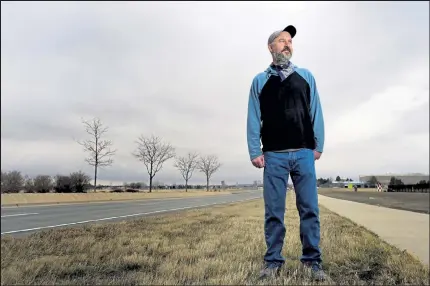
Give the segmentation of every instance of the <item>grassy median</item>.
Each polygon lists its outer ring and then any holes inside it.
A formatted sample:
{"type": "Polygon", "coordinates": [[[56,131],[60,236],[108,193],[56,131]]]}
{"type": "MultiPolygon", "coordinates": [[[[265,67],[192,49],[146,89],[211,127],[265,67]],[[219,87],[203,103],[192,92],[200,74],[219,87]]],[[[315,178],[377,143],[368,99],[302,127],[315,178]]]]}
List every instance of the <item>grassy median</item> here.
{"type": "MultiPolygon", "coordinates": [[[[303,285],[313,283],[299,269],[300,246],[298,216],[294,201],[294,193],[288,195],[286,219],[287,233],[284,250],[288,263],[277,280],[262,282],[257,280],[265,248],[263,229],[264,210],[262,200],[245,202],[143,218],[120,223],[108,223],[63,229],[54,229],[37,233],[23,238],[13,238],[9,236],[1,236],[1,285],[24,284],[49,284],[62,285],[71,284],[169,285],[176,284],[197,285],[210,284],[214,285],[275,284],[303,285]]],[[[365,229],[321,207],[323,265],[331,280],[323,284],[360,285],[379,284],[414,285],[429,285],[429,269],[409,255],[387,244],[365,229]]]]}
{"type": "Polygon", "coordinates": [[[116,193],[107,191],[92,193],[94,192],[86,193],[25,193],[1,194],[1,202],[3,206],[9,206],[7,205],[16,206],[39,204],[60,204],[77,203],[96,202],[119,201],[151,199],[172,198],[181,198],[194,197],[211,196],[231,194],[231,190],[227,190],[206,192],[205,190],[190,190],[186,192],[183,190],[157,190],[150,193],[146,191],[137,192],[135,193],[128,192],[116,193]]]}

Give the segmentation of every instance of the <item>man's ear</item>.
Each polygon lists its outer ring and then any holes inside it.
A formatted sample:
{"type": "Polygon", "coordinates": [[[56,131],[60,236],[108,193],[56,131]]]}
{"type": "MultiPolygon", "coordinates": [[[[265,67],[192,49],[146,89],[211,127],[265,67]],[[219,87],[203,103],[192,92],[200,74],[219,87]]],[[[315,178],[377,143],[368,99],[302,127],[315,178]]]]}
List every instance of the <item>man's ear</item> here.
{"type": "Polygon", "coordinates": [[[268,46],[269,51],[272,52],[273,52],[272,47],[272,46],[270,43],[268,46]]]}

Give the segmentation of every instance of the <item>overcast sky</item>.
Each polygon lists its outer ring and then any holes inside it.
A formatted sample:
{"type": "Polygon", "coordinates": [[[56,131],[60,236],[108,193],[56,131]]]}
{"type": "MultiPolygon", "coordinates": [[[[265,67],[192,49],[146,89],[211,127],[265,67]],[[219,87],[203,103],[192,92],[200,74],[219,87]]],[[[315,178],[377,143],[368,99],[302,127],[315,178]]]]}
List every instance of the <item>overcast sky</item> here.
{"type": "MultiPolygon", "coordinates": [[[[135,141],[140,134],[159,136],[174,146],[178,155],[184,155],[189,151],[217,155],[223,167],[213,176],[213,182],[246,183],[262,179],[262,170],[254,168],[249,160],[246,139],[246,122],[249,91],[253,76],[267,68],[271,61],[266,42],[271,33],[293,23],[297,27],[292,62],[311,71],[315,77],[323,108],[326,134],[324,154],[316,164],[318,177],[350,177],[356,179],[363,174],[429,172],[429,2],[334,3],[288,2],[206,2],[104,2],[1,2],[1,167],[3,171],[17,169],[28,175],[67,173],[79,170],[92,174],[92,169],[83,161],[86,155],[74,139],[87,139],[81,120],[97,116],[110,128],[107,136],[118,150],[113,166],[99,171],[100,182],[149,181],[145,166],[130,154],[136,149],[135,141]]],[[[182,178],[170,159],[154,179],[166,183],[182,183],[182,178]]],[[[203,174],[196,171],[190,183],[201,183],[205,181],[203,174]]]]}

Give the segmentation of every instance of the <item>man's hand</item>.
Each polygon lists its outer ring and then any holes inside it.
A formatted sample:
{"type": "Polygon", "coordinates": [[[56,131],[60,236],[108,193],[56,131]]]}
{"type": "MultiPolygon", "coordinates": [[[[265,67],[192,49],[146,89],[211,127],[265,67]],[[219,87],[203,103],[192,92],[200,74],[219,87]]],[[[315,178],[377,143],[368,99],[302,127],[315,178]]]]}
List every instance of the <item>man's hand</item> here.
{"type": "Polygon", "coordinates": [[[314,160],[319,160],[321,156],[322,153],[319,152],[314,150],[314,160]]]}
{"type": "Polygon", "coordinates": [[[260,155],[260,156],[255,158],[251,161],[254,166],[258,168],[263,168],[265,166],[264,155],[260,155]]]}

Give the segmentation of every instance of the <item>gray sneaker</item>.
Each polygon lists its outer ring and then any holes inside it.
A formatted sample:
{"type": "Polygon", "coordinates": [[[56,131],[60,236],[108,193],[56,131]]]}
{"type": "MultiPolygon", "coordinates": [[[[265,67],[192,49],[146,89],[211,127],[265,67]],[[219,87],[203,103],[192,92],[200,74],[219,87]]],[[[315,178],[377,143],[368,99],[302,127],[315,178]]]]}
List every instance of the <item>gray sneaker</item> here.
{"type": "Polygon", "coordinates": [[[260,272],[259,280],[260,279],[276,278],[279,275],[281,268],[280,266],[271,266],[265,265],[263,269],[260,272]]]}
{"type": "Polygon", "coordinates": [[[304,262],[303,265],[310,273],[312,278],[313,279],[319,282],[327,280],[326,279],[326,275],[322,269],[322,267],[320,263],[316,262],[304,262]]]}

